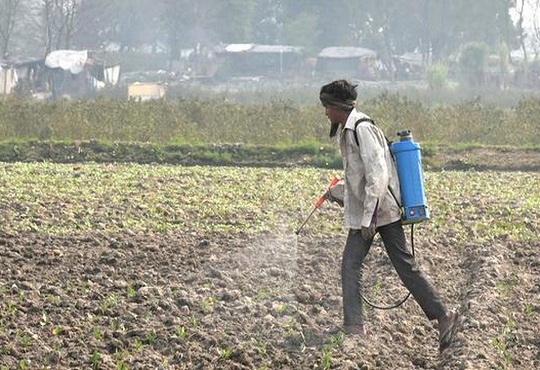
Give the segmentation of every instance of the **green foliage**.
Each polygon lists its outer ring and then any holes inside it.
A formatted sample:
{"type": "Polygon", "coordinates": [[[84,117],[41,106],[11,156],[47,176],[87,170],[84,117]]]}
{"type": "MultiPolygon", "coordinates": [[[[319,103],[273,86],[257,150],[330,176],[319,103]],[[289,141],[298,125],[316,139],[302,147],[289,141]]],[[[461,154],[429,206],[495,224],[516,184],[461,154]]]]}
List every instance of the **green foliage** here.
{"type": "MultiPolygon", "coordinates": [[[[10,98],[0,102],[0,143],[0,159],[5,160],[38,160],[43,157],[57,161],[58,145],[74,146],[70,156],[61,161],[99,160],[110,152],[120,156],[126,148],[126,143],[137,146],[139,153],[133,153],[133,162],[145,156],[156,162],[179,163],[169,157],[177,155],[178,159],[197,154],[201,161],[212,159],[224,162],[239,160],[234,150],[222,150],[222,145],[243,144],[254,155],[261,151],[290,147],[292,152],[301,151],[317,156],[316,163],[334,163],[334,153],[320,148],[335,147],[335,143],[328,138],[329,125],[321,106],[296,104],[289,100],[278,99],[256,103],[239,103],[217,98],[185,98],[140,102],[102,98],[92,101],[61,101],[44,103],[18,98],[10,98]],[[25,146],[34,147],[40,154],[33,158],[24,157],[25,146]],[[201,153],[210,150],[216,153],[201,153]],[[216,146],[208,149],[208,144],[216,146]],[[192,146],[184,151],[186,145],[192,146]]],[[[386,91],[375,97],[358,103],[359,108],[373,117],[392,140],[396,133],[406,128],[411,129],[418,141],[452,145],[477,143],[495,145],[540,145],[540,126],[536,123],[540,111],[540,98],[524,95],[514,107],[500,108],[486,104],[479,96],[453,104],[437,104],[429,106],[407,94],[386,91]]],[[[433,85],[440,76],[434,67],[433,85]]],[[[116,160],[113,155],[108,161],[116,160]]]]}
{"type": "Polygon", "coordinates": [[[448,68],[445,64],[437,63],[429,66],[426,71],[426,78],[428,85],[431,89],[440,89],[444,87],[446,83],[446,81],[448,74],[448,68]]]}
{"type": "Polygon", "coordinates": [[[493,344],[499,353],[502,358],[503,364],[503,369],[511,369],[515,359],[511,352],[512,347],[514,346],[517,339],[516,326],[516,322],[510,318],[506,323],[497,336],[493,340],[493,344]]]}
{"type": "Polygon", "coordinates": [[[364,111],[369,112],[369,115],[374,118],[378,125],[383,128],[389,138],[393,140],[397,132],[407,129],[411,129],[418,140],[426,140],[429,135],[425,131],[428,127],[425,122],[429,122],[429,110],[419,101],[414,101],[403,95],[396,93],[385,92],[376,98],[366,102],[362,108],[364,111]]]}
{"type": "Polygon", "coordinates": [[[90,361],[92,368],[92,369],[97,370],[100,368],[100,364],[102,361],[102,355],[97,351],[95,349],[90,357],[90,361]]]}
{"type": "Polygon", "coordinates": [[[462,81],[469,86],[477,87],[485,85],[485,76],[487,64],[488,48],[486,44],[477,42],[472,42],[465,45],[459,59],[459,63],[462,81]]]}
{"type": "MultiPolygon", "coordinates": [[[[238,232],[258,232],[282,227],[293,232],[313,206],[314,202],[331,178],[341,172],[312,168],[299,169],[224,167],[202,167],[90,164],[85,165],[33,164],[13,163],[0,166],[0,177],[3,181],[0,196],[5,201],[2,210],[3,230],[7,233],[39,232],[53,235],[83,233],[90,231],[119,232],[123,230],[158,232],[196,230],[238,232]]],[[[423,226],[426,235],[445,233],[449,223],[456,242],[489,243],[499,238],[524,241],[536,240],[538,230],[531,221],[540,218],[540,197],[530,190],[540,187],[540,179],[534,173],[450,172],[426,173],[426,192],[433,218],[423,226]]],[[[323,215],[316,214],[305,227],[322,233],[332,233],[341,228],[341,208],[325,204],[323,215]]],[[[101,315],[113,312],[127,300],[125,295],[109,294],[95,304],[101,315]]],[[[0,308],[6,317],[19,315],[18,302],[8,299],[0,308]]],[[[215,301],[210,298],[200,303],[203,310],[210,311],[215,301]]],[[[93,336],[103,335],[98,326],[93,336]]]]}
{"type": "Polygon", "coordinates": [[[315,45],[316,41],[313,37],[316,32],[317,22],[318,18],[317,15],[310,12],[302,12],[293,18],[288,22],[284,24],[284,38],[285,42],[291,45],[301,45],[305,47],[314,54],[315,54],[314,50],[319,50],[315,45]]]}
{"type": "Polygon", "coordinates": [[[339,332],[339,333],[332,336],[324,346],[322,350],[321,363],[323,369],[331,369],[333,364],[332,357],[332,353],[337,350],[343,343],[345,338],[345,334],[343,332],[339,332]]]}

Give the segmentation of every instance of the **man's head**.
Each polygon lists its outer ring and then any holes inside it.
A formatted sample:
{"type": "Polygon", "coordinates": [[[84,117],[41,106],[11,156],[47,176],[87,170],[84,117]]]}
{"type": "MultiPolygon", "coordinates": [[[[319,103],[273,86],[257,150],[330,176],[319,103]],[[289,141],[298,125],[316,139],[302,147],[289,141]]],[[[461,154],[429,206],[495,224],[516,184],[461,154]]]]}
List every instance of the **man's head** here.
{"type": "Polygon", "coordinates": [[[322,87],[320,91],[320,99],[322,104],[326,109],[326,115],[329,119],[331,123],[330,137],[335,136],[340,124],[344,124],[350,114],[351,110],[355,108],[357,95],[356,89],[357,85],[353,85],[345,80],[336,80],[322,87]]]}

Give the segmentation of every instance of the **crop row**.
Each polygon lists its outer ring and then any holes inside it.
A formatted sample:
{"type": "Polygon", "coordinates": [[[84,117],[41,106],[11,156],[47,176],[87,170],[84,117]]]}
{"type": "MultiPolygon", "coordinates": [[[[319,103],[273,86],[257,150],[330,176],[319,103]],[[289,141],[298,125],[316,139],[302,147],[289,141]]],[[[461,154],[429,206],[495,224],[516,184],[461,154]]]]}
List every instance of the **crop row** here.
{"type": "MultiPolygon", "coordinates": [[[[114,232],[128,230],[136,232],[202,231],[249,232],[277,230],[287,233],[293,232],[312,209],[315,200],[331,178],[340,172],[309,168],[300,169],[166,166],[89,164],[85,165],[57,164],[30,164],[16,163],[0,165],[0,187],[2,230],[8,233],[34,232],[56,234],[73,234],[93,231],[114,232]]],[[[426,190],[432,218],[429,222],[420,225],[424,233],[437,235],[443,233],[456,242],[465,240],[488,241],[503,237],[521,241],[534,240],[539,230],[540,196],[531,190],[540,187],[540,177],[537,173],[498,172],[427,172],[426,177],[426,190]]],[[[330,233],[339,232],[341,227],[341,210],[335,205],[328,204],[308,222],[304,232],[330,233]]]]}

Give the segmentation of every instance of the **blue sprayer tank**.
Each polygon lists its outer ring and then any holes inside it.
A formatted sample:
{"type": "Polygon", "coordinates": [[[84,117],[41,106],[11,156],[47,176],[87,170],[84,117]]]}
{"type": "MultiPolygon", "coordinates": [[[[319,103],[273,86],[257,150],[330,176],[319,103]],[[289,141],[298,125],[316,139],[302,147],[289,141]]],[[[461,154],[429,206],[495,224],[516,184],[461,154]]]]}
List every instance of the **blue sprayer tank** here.
{"type": "Polygon", "coordinates": [[[425,195],[421,157],[421,152],[419,144],[414,141],[410,130],[406,130],[398,133],[400,140],[391,144],[391,149],[395,159],[400,185],[402,206],[404,214],[403,217],[403,222],[407,224],[421,222],[429,219],[429,211],[425,195]]]}

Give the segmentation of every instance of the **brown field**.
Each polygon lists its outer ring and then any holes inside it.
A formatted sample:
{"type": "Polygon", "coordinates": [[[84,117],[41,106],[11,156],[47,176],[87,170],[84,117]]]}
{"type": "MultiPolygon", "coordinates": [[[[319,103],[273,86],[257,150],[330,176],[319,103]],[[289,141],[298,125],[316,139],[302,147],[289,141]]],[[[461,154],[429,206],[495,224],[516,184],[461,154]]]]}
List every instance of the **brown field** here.
{"type": "MultiPolygon", "coordinates": [[[[341,230],[321,233],[313,226],[330,212],[339,213],[329,206],[298,237],[285,228],[271,231],[134,231],[110,232],[97,230],[58,235],[38,231],[0,232],[0,369],[476,369],[540,369],[540,241],[524,241],[502,234],[480,243],[476,233],[481,231],[468,222],[482,223],[482,213],[467,219],[471,239],[458,237],[453,225],[460,217],[453,218],[441,229],[419,226],[415,232],[415,249],[420,265],[446,299],[449,308],[459,311],[460,321],[454,344],[439,354],[436,326],[427,320],[412,297],[394,310],[366,309],[367,336],[347,337],[326,334],[325,330],[341,323],[341,303],[339,269],[345,233],[341,230]]],[[[388,306],[406,294],[378,243],[368,256],[364,280],[369,300],[388,306]]],[[[1,209],[4,216],[14,212],[24,219],[25,207],[12,199],[3,199],[1,209]]],[[[463,208],[472,204],[487,215],[497,203],[496,199],[474,199],[460,204],[463,208]]],[[[62,209],[54,209],[40,220],[43,224],[60,222],[62,209]]],[[[536,210],[526,225],[533,233],[540,229],[536,210]]],[[[151,186],[139,191],[151,194],[151,186]]],[[[515,166],[517,156],[508,160],[515,166]]],[[[301,221],[304,213],[294,216],[301,221]]],[[[535,165],[533,160],[522,165],[535,165]]]]}

